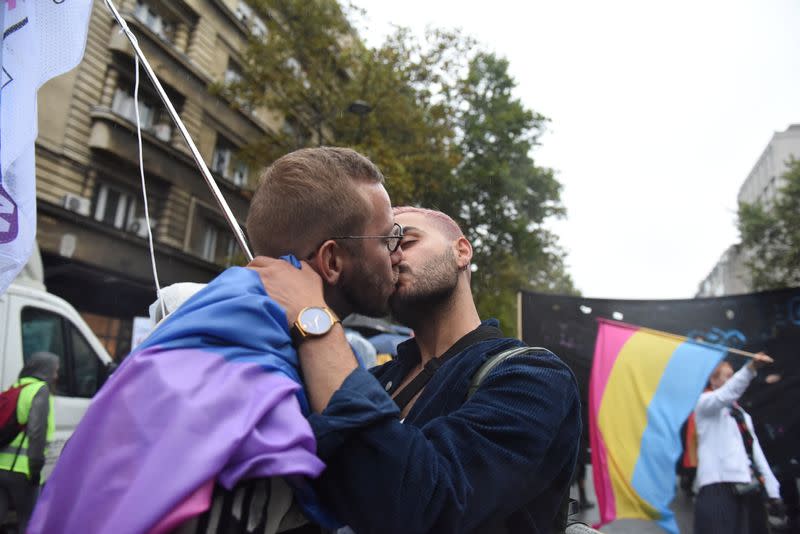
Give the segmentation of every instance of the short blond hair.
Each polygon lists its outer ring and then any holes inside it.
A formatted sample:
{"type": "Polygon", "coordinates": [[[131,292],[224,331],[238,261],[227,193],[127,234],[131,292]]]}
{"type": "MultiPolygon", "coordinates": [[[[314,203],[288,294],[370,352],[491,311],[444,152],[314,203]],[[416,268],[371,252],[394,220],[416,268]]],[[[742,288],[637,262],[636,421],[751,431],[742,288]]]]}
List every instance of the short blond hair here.
{"type": "Polygon", "coordinates": [[[329,237],[336,235],[354,235],[362,233],[372,208],[357,188],[358,183],[384,183],[384,176],[374,163],[354,150],[334,147],[316,147],[297,150],[279,158],[263,172],[259,185],[252,199],[246,223],[248,236],[255,254],[276,257],[286,254],[302,255],[329,237]]]}

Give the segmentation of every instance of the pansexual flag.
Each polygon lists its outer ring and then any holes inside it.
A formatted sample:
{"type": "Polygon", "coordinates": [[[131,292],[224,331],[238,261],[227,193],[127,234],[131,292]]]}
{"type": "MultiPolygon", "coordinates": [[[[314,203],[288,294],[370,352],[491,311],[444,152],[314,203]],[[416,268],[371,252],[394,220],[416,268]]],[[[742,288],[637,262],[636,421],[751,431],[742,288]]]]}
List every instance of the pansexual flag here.
{"type": "Polygon", "coordinates": [[[667,531],[676,534],[678,530],[672,513],[668,507],[675,494],[675,464],[681,452],[680,427],[691,413],[713,370],[726,353],[726,348],[698,343],[688,339],[635,326],[600,319],[589,391],[589,414],[593,476],[602,525],[623,518],[654,520],[667,531]]]}
{"type": "Polygon", "coordinates": [[[85,533],[154,534],[169,532],[185,520],[208,509],[214,482],[230,488],[245,479],[282,476],[290,482],[309,516],[323,523],[327,519],[315,502],[304,477],[317,477],[325,466],[316,455],[316,441],[306,417],[309,408],[301,386],[299,366],[283,309],[267,295],[256,271],[238,267],[228,269],[171,314],[123,363],[100,390],[63,451],[35,509],[28,531],[33,534],[85,533]]]}

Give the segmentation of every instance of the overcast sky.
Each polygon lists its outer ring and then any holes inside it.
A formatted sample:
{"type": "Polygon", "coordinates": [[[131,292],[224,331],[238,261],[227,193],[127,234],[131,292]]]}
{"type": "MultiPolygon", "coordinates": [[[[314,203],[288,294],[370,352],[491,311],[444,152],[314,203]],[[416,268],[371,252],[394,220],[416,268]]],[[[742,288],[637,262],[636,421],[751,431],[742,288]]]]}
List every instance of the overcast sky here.
{"type": "Polygon", "coordinates": [[[737,191],[774,132],[800,121],[800,0],[674,0],[658,2],[636,0],[580,1],[558,0],[515,1],[409,0],[398,2],[355,0],[367,12],[365,36],[370,44],[378,44],[395,23],[422,33],[427,25],[449,28],[458,27],[477,38],[485,48],[510,59],[510,71],[519,83],[517,94],[527,106],[551,118],[550,129],[532,155],[538,164],[554,168],[564,188],[562,199],[568,211],[567,219],[552,224],[568,254],[569,271],[586,297],[631,298],[691,298],[727,246],[737,241],[735,217],[737,191]]]}

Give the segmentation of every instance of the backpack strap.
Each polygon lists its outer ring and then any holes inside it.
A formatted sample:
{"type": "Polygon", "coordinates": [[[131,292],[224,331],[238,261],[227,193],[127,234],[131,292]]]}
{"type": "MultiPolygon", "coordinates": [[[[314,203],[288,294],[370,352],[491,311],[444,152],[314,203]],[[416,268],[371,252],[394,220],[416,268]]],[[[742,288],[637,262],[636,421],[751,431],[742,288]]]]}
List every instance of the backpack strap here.
{"type": "Polygon", "coordinates": [[[467,400],[476,392],[481,383],[492,370],[506,360],[512,357],[524,354],[529,351],[541,351],[546,349],[539,347],[531,347],[526,346],[522,347],[515,347],[496,354],[489,357],[480,367],[473,377],[468,391],[467,400]]]}
{"type": "MultiPolygon", "coordinates": [[[[500,364],[510,358],[524,354],[530,351],[544,351],[548,350],[541,347],[532,347],[525,346],[521,347],[515,347],[490,356],[480,367],[473,377],[468,391],[467,400],[475,393],[484,379],[500,364]]],[[[569,498],[569,490],[558,506],[558,511],[554,520],[554,532],[559,533],[567,532],[567,517],[576,513],[573,509],[573,503],[577,506],[577,501],[569,498]]],[[[582,532],[573,529],[570,533],[582,532]]],[[[586,532],[597,532],[590,529],[586,532]]]]}
{"type": "Polygon", "coordinates": [[[27,431],[27,427],[23,431],[22,435],[22,439],[17,449],[11,466],[8,470],[13,472],[18,458],[20,454],[23,444],[24,444],[27,431]]]}

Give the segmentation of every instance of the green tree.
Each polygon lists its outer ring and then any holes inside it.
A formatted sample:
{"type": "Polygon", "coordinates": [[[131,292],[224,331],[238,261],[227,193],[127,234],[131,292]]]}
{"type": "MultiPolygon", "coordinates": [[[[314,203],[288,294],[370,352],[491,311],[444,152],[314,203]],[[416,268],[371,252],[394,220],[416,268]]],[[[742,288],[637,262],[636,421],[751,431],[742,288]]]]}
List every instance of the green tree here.
{"type": "Polygon", "coordinates": [[[537,166],[531,157],[547,119],[528,109],[512,95],[516,84],[508,73],[508,61],[483,52],[473,40],[456,32],[432,30],[419,40],[406,29],[399,29],[377,48],[365,46],[348,20],[349,12],[333,0],[257,0],[255,4],[268,26],[266,37],[250,40],[241,81],[217,88],[236,106],[269,108],[291,126],[255,141],[245,150],[253,166],[262,166],[294,148],[324,143],[354,147],[377,163],[387,177],[387,187],[395,205],[411,204],[443,210],[461,223],[475,247],[473,286],[482,316],[498,316],[509,333],[515,326],[516,292],[520,289],[575,292],[555,236],[544,227],[546,219],[564,214],[560,201],[560,185],[551,170],[537,166]],[[360,116],[346,111],[354,101],[367,102],[372,112],[360,116]]]}
{"type": "Polygon", "coordinates": [[[738,228],[740,232],[747,265],[752,279],[753,289],[764,290],[800,286],[800,160],[791,160],[787,171],[783,176],[784,184],[780,190],[770,210],[760,203],[749,204],[740,202],[738,213],[738,228]]]}
{"type": "Polygon", "coordinates": [[[336,136],[331,129],[332,120],[346,112],[354,88],[353,71],[359,65],[364,49],[351,26],[346,12],[336,0],[317,0],[309,2],[297,0],[254,0],[250,3],[264,23],[267,32],[263,35],[251,37],[244,53],[241,79],[232,83],[216,85],[213,89],[227,97],[234,107],[250,109],[261,108],[270,110],[275,121],[283,126],[246,147],[245,154],[255,165],[270,161],[287,152],[303,146],[327,143],[336,136]]]}
{"type": "Polygon", "coordinates": [[[415,203],[430,206],[453,189],[454,171],[461,158],[460,149],[455,142],[454,117],[451,100],[442,96],[446,91],[443,79],[449,72],[452,54],[462,54],[469,43],[457,34],[444,32],[431,32],[425,42],[416,41],[408,30],[400,29],[381,46],[367,51],[356,74],[359,91],[355,97],[372,105],[372,111],[366,118],[357,120],[352,116],[344,116],[336,123],[337,143],[352,146],[369,156],[380,166],[387,178],[387,187],[396,205],[415,203]]]}
{"type": "Polygon", "coordinates": [[[526,108],[513,94],[516,83],[508,72],[508,61],[487,53],[478,53],[470,62],[468,74],[459,84],[458,126],[464,158],[457,171],[460,206],[458,213],[474,245],[476,273],[473,284],[479,309],[483,315],[497,315],[508,331],[516,325],[516,292],[520,289],[575,293],[575,288],[564,266],[564,253],[557,245],[557,238],[545,226],[546,219],[563,215],[564,209],[560,202],[560,186],[551,169],[537,166],[531,156],[546,123],[545,117],[526,108]]]}
{"type": "Polygon", "coordinates": [[[296,148],[325,144],[353,147],[375,160],[390,179],[387,185],[396,203],[427,202],[439,192],[447,189],[459,159],[458,148],[453,146],[452,116],[447,100],[430,95],[440,76],[434,66],[448,66],[447,57],[469,45],[469,41],[444,32],[434,32],[434,43],[428,47],[416,42],[407,30],[400,30],[377,49],[365,47],[347,18],[354,12],[333,0],[254,0],[253,5],[266,23],[267,35],[251,38],[245,53],[242,77],[239,82],[215,85],[214,90],[226,96],[233,106],[269,109],[284,126],[245,147],[244,155],[254,167],[259,167],[296,148]],[[365,116],[350,112],[354,102],[366,102],[371,109],[365,116]]]}

